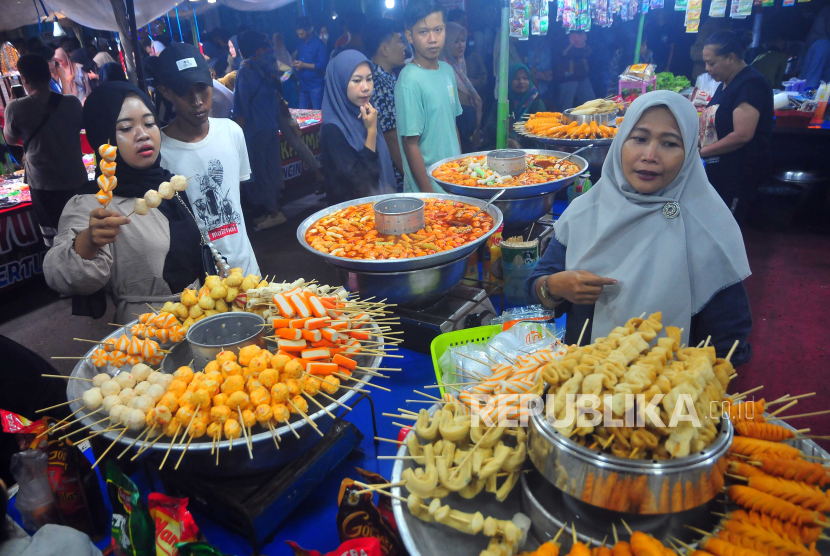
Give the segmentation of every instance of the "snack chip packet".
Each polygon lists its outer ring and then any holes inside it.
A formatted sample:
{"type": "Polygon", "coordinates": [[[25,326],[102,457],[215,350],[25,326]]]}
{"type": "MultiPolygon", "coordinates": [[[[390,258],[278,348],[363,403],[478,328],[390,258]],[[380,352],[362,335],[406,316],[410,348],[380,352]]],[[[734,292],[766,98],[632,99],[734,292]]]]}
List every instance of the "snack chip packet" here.
{"type": "Polygon", "coordinates": [[[381,511],[373,504],[373,492],[366,492],[362,494],[355,493],[363,488],[355,485],[353,480],[347,478],[342,481],[338,499],[337,528],[341,542],[362,537],[373,537],[379,539],[382,556],[402,556],[406,554],[405,550],[397,532],[384,517],[381,511]]]}
{"type": "Polygon", "coordinates": [[[118,556],[156,556],[154,539],[152,517],[142,501],[137,487],[127,476],[122,473],[112,461],[107,461],[107,488],[113,511],[111,527],[113,555],[118,556]]]}
{"type": "Polygon", "coordinates": [[[307,550],[300,547],[295,543],[291,541],[285,541],[294,551],[294,556],[383,556],[379,539],[371,537],[353,539],[343,543],[336,549],[323,555],[319,551],[313,550],[307,550]]]}
{"type": "Polygon", "coordinates": [[[156,492],[148,494],[148,504],[150,515],[155,522],[156,556],[175,556],[180,554],[176,546],[181,543],[191,543],[197,540],[199,530],[187,508],[188,498],[175,498],[156,492]]]}

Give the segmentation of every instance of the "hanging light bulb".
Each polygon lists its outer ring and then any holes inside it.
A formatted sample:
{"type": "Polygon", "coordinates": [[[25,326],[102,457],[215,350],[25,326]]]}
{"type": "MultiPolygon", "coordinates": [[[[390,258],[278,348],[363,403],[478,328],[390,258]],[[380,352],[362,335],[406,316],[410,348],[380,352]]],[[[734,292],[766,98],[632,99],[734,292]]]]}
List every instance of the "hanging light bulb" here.
{"type": "Polygon", "coordinates": [[[62,36],[66,36],[66,33],[62,28],[58,22],[56,18],[53,24],[53,36],[56,37],[62,36]]]}
{"type": "Polygon", "coordinates": [[[209,4],[216,3],[216,0],[207,0],[207,1],[209,4]]]}
{"type": "Polygon", "coordinates": [[[395,6],[395,0],[385,0],[385,5],[387,9],[393,9],[395,6]]]}
{"type": "Polygon", "coordinates": [[[332,19],[335,20],[337,19],[338,15],[336,11],[333,11],[332,14],[332,19]]]}

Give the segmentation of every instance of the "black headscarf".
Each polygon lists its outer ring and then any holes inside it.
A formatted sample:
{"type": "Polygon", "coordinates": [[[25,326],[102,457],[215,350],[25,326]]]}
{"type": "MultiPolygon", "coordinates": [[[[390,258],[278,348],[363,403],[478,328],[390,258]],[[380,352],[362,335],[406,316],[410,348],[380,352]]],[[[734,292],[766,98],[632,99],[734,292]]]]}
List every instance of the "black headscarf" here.
{"type": "Polygon", "coordinates": [[[84,72],[96,71],[95,70],[97,66],[89,55],[87,51],[81,47],[71,52],[70,57],[71,61],[81,66],[84,72]]]}
{"type": "Polygon", "coordinates": [[[100,69],[98,73],[101,84],[113,81],[127,82],[127,78],[121,65],[117,63],[105,63],[100,69]]]}
{"type": "MultiPolygon", "coordinates": [[[[162,276],[173,292],[180,292],[202,276],[201,232],[189,210],[189,202],[185,192],[179,192],[179,196],[187,204],[188,209],[177,199],[163,200],[158,209],[168,220],[170,233],[170,245],[164,265],[162,276]]],[[[117,119],[125,99],[131,95],[138,96],[151,112],[153,104],[144,92],[128,82],[111,82],[101,85],[87,97],[83,110],[85,127],[88,141],[96,152],[99,146],[115,140],[117,119]]],[[[118,152],[116,159],[117,188],[113,193],[121,197],[141,198],[149,189],[157,189],[162,182],[170,180],[173,174],[161,167],[161,154],[148,169],[136,169],[128,165],[118,152]]],[[[94,194],[98,192],[97,182],[91,180],[81,189],[80,194],[94,194]]],[[[75,313],[77,301],[73,300],[73,314],[88,314],[97,312],[89,308],[87,313],[75,313]]],[[[100,174],[100,168],[96,168],[96,179],[100,174]]],[[[103,296],[102,290],[92,296],[103,296]]]]}

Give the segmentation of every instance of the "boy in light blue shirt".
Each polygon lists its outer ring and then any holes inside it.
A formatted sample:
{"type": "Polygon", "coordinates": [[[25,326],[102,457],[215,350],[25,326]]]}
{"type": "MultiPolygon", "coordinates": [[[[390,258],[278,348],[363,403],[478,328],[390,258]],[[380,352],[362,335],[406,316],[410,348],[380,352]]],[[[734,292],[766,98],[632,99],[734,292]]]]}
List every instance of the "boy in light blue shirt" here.
{"type": "Polygon", "coordinates": [[[397,116],[397,129],[405,172],[404,192],[431,192],[444,193],[443,189],[428,175],[427,169],[430,165],[443,159],[462,154],[455,118],[462,113],[453,70],[447,63],[438,60],[445,41],[445,23],[443,9],[438,0],[412,0],[407,4],[404,14],[407,40],[413,45],[415,52],[413,60],[401,72],[395,88],[395,100],[397,116]]]}

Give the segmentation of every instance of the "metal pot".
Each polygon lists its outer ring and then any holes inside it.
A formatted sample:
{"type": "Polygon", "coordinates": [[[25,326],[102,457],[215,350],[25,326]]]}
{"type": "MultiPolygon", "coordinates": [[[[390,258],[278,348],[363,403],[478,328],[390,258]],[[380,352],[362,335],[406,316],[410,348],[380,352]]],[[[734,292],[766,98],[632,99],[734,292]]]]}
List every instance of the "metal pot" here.
{"type": "Polygon", "coordinates": [[[377,272],[393,272],[422,269],[436,266],[468,256],[489,238],[502,224],[502,212],[492,204],[484,210],[493,218],[493,227],[478,239],[448,251],[413,258],[382,260],[357,260],[334,256],[314,250],[305,239],[305,234],[317,221],[338,210],[355,205],[378,202],[388,198],[411,197],[421,199],[437,198],[461,202],[478,207],[483,207],[486,201],[457,195],[430,193],[404,193],[400,194],[372,196],[336,204],[313,214],[304,220],[297,229],[297,238],[300,244],[312,253],[322,258],[327,262],[337,267],[360,271],[377,272]]]}
{"type": "Polygon", "coordinates": [[[430,268],[395,272],[377,272],[349,269],[335,265],[341,284],[350,291],[359,291],[366,295],[374,296],[400,306],[413,307],[423,307],[431,304],[445,295],[448,290],[462,281],[469,257],[463,258],[430,268]]]}
{"type": "MultiPolygon", "coordinates": [[[[504,187],[497,186],[489,187],[479,187],[465,186],[454,184],[433,178],[447,192],[468,197],[483,199],[489,199],[497,189],[503,188],[505,192],[496,203],[497,207],[503,200],[535,198],[544,193],[556,192],[572,183],[588,169],[588,162],[580,156],[572,156],[569,160],[581,167],[579,172],[571,176],[557,180],[531,185],[504,187]]],[[[460,156],[456,156],[441,160],[431,165],[427,170],[430,177],[442,164],[474,156],[478,157],[490,154],[486,152],[477,152],[460,156]]],[[[551,150],[523,149],[522,152],[526,155],[538,155],[564,157],[570,153],[551,150]]]]}
{"type": "Polygon", "coordinates": [[[382,235],[399,235],[412,233],[424,228],[425,224],[424,210],[425,206],[424,200],[405,197],[394,197],[377,202],[374,206],[375,228],[382,235]]]}
{"type": "Polygon", "coordinates": [[[515,149],[502,149],[489,152],[486,156],[487,165],[495,172],[502,176],[508,175],[513,176],[518,176],[527,171],[527,161],[524,151],[515,149]]]}
{"type": "MultiPolygon", "coordinates": [[[[504,216],[504,230],[523,230],[549,212],[554,204],[555,193],[544,193],[533,197],[517,199],[498,200],[494,203],[500,210],[504,216]]],[[[504,232],[502,237],[508,237],[504,232]]]]}
{"type": "Polygon", "coordinates": [[[655,514],[682,511],[708,502],[720,492],[727,463],[726,456],[732,441],[734,431],[730,419],[721,419],[719,434],[713,443],[701,452],[683,458],[647,461],[622,459],[598,450],[590,450],[559,434],[547,421],[544,415],[531,415],[528,428],[528,457],[543,476],[558,489],[587,504],[612,511],[622,507],[630,509],[632,513],[655,514]],[[611,491],[627,487],[632,500],[635,494],[640,501],[633,509],[628,499],[618,500],[611,496],[611,491]]]}
{"type": "Polygon", "coordinates": [[[257,345],[261,348],[265,348],[264,331],[265,319],[256,313],[238,312],[229,312],[210,316],[192,325],[187,331],[186,339],[189,344],[192,357],[197,368],[204,368],[210,361],[215,360],[217,354],[223,350],[234,351],[237,355],[241,348],[250,345],[257,345]]]}

